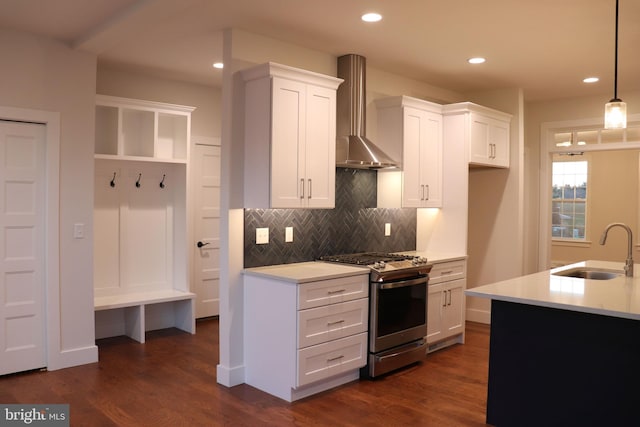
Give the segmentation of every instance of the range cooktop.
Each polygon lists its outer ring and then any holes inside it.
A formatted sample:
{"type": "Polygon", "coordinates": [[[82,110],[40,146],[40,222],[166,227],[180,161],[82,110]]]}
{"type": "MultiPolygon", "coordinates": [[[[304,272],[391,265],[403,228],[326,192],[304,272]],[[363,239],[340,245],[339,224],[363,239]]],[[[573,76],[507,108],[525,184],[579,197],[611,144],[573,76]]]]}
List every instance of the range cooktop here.
{"type": "Polygon", "coordinates": [[[425,275],[430,271],[432,266],[427,263],[427,258],[400,254],[376,252],[365,252],[360,253],[324,256],[320,258],[321,261],[368,266],[372,271],[371,281],[380,282],[420,275],[425,275]]]}

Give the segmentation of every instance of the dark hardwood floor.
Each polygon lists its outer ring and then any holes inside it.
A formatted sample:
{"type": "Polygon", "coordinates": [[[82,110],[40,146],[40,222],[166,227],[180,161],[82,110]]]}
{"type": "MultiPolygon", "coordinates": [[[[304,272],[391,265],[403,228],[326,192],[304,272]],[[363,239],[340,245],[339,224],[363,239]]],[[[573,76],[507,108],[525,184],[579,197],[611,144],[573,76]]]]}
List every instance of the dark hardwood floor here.
{"type": "Polygon", "coordinates": [[[246,385],[227,388],[216,383],[216,366],[218,362],[218,319],[197,321],[197,335],[192,335],[173,329],[149,333],[145,345],[123,337],[98,340],[100,362],[51,372],[30,372],[0,377],[0,403],[69,403],[72,426],[484,426],[488,369],[489,326],[467,322],[466,344],[454,346],[428,355],[424,362],[373,381],[357,381],[294,403],[288,403],[246,385]]]}

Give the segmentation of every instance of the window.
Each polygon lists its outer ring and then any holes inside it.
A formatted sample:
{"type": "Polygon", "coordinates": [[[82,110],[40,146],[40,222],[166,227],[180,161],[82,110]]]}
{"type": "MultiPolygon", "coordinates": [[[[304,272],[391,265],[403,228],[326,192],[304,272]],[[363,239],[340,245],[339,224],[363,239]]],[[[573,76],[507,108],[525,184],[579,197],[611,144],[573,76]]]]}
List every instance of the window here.
{"type": "Polygon", "coordinates": [[[588,161],[558,161],[554,160],[552,168],[552,238],[557,239],[584,240],[586,235],[587,178],[588,174],[588,161]]]}

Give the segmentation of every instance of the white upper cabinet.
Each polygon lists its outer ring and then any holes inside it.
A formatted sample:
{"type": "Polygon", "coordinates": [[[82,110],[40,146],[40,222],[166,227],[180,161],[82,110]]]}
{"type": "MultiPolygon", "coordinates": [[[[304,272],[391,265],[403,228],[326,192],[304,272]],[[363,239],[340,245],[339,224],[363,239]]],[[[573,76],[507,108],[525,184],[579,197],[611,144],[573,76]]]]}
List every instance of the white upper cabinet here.
{"type": "Polygon", "coordinates": [[[395,160],[401,162],[402,176],[402,184],[401,207],[442,207],[442,174],[443,124],[441,110],[441,105],[418,99],[405,96],[398,96],[376,100],[378,120],[378,137],[377,142],[384,151],[395,160]]]}
{"type": "Polygon", "coordinates": [[[446,117],[461,116],[465,118],[465,126],[468,132],[468,160],[470,166],[485,166],[503,168],[509,168],[510,125],[511,115],[495,110],[467,102],[455,104],[445,105],[443,110],[446,117]]]}
{"type": "Polygon", "coordinates": [[[343,80],[273,63],[268,63],[242,71],[245,82],[245,208],[333,208],[335,204],[336,89],[343,80]]]}
{"type": "Polygon", "coordinates": [[[100,95],[96,95],[95,126],[95,157],[103,159],[149,161],[176,163],[187,163],[189,150],[190,126],[190,117],[193,107],[100,95]]]}

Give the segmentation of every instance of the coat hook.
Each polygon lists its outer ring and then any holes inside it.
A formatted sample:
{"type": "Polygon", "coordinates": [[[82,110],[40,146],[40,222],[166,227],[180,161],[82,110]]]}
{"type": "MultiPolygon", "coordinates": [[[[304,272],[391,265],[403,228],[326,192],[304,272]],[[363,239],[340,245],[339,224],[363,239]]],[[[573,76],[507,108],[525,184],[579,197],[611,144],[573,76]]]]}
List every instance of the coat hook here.
{"type": "Polygon", "coordinates": [[[110,180],[110,185],[112,188],[115,187],[115,182],[116,172],[114,172],[113,175],[113,177],[111,181],[110,180]]]}
{"type": "Polygon", "coordinates": [[[140,172],[137,180],[135,184],[136,187],[139,188],[140,188],[141,184],[141,175],[142,175],[140,172]]]}
{"type": "Polygon", "coordinates": [[[159,185],[160,187],[161,188],[165,189],[165,183],[164,185],[165,177],[166,176],[164,173],[161,181],[159,185]]]}

